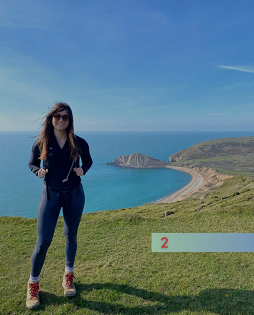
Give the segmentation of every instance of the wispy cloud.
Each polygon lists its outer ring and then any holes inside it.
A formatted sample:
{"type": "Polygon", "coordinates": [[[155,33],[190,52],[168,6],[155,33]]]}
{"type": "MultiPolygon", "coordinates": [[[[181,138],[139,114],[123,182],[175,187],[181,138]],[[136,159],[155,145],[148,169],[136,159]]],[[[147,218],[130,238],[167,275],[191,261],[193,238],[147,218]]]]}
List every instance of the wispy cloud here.
{"type": "MultiPolygon", "coordinates": [[[[24,78],[22,75],[18,76],[18,71],[12,70],[14,71],[0,71],[0,91],[5,95],[21,97],[32,99],[36,99],[41,100],[46,99],[51,96],[53,100],[56,95],[49,87],[42,87],[39,82],[32,83],[32,79],[24,78]],[[7,73],[11,74],[13,75],[7,75],[7,73]]],[[[20,73],[22,74],[22,70],[20,73]]]]}
{"type": "Polygon", "coordinates": [[[223,69],[229,70],[233,70],[237,71],[244,72],[254,73],[254,67],[248,66],[227,66],[219,65],[218,68],[223,69]]]}

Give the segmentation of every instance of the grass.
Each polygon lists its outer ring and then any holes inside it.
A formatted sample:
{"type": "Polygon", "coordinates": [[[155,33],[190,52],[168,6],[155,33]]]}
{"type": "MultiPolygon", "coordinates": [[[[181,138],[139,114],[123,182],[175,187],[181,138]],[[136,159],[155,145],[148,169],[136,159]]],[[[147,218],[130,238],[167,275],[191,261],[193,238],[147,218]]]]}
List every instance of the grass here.
{"type": "Polygon", "coordinates": [[[248,176],[253,177],[254,173],[253,175],[253,172],[249,172],[233,171],[221,169],[218,169],[217,172],[221,174],[229,175],[233,175],[233,176],[237,175],[248,176]]]}
{"type": "Polygon", "coordinates": [[[219,189],[202,200],[202,208],[199,212],[199,200],[182,201],[170,204],[148,204],[133,208],[84,214],[79,228],[78,249],[75,266],[77,296],[71,299],[63,297],[61,282],[65,263],[64,252],[63,219],[59,218],[54,238],[48,252],[45,264],[42,271],[40,284],[41,296],[41,307],[34,311],[27,310],[25,305],[26,287],[30,269],[30,257],[36,242],[36,220],[12,217],[0,217],[1,258],[0,265],[0,314],[90,314],[180,314],[254,314],[254,253],[151,253],[151,233],[201,233],[205,232],[242,233],[251,233],[254,229],[254,178],[237,176],[227,180],[219,189]]]}

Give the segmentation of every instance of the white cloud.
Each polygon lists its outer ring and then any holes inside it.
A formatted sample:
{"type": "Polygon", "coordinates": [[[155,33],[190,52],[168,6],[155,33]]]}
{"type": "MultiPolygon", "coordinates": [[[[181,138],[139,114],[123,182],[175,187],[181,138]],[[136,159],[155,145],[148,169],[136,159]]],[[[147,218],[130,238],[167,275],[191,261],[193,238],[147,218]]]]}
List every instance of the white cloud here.
{"type": "Polygon", "coordinates": [[[218,68],[223,69],[229,70],[233,70],[237,71],[244,72],[254,73],[254,67],[248,66],[227,66],[219,65],[218,68]]]}

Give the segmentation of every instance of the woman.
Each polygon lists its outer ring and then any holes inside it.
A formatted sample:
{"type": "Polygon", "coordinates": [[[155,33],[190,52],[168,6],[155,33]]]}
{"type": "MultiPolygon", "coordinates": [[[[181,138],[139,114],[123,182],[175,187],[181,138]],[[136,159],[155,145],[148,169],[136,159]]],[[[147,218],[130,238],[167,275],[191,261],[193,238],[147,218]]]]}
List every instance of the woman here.
{"type": "Polygon", "coordinates": [[[46,254],[52,240],[61,207],[63,208],[66,264],[62,285],[64,289],[64,296],[70,297],[76,295],[76,290],[73,283],[74,273],[74,263],[77,247],[77,232],[84,206],[85,198],[80,176],[84,176],[93,163],[89,152],[89,147],[87,143],[84,139],[74,135],[73,118],[72,111],[68,104],[64,103],[57,103],[45,117],[43,124],[43,128],[39,135],[41,137],[33,144],[29,165],[30,170],[37,176],[44,179],[44,185],[38,209],[37,220],[37,243],[31,259],[31,272],[28,284],[27,297],[26,304],[29,309],[37,308],[40,304],[39,295],[39,283],[40,273],[45,260],[46,254]],[[81,168],[79,165],[79,156],[81,157],[82,163],[81,168]],[[41,159],[44,167],[40,168],[41,159]]]}

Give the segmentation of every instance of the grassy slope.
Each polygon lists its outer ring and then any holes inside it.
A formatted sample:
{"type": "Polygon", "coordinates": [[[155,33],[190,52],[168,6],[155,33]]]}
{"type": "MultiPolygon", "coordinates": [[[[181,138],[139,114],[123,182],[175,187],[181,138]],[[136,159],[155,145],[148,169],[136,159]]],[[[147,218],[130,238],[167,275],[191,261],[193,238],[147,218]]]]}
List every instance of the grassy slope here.
{"type": "Polygon", "coordinates": [[[75,278],[78,295],[71,299],[64,298],[61,283],[64,266],[64,254],[63,219],[59,219],[54,239],[48,252],[47,259],[42,271],[40,284],[42,304],[37,311],[28,311],[25,306],[26,286],[30,269],[30,259],[36,240],[36,219],[0,217],[1,256],[0,267],[0,314],[131,314],[254,314],[254,253],[151,253],[151,233],[190,232],[254,232],[254,179],[238,176],[229,179],[214,193],[202,200],[202,210],[199,212],[199,200],[183,201],[171,204],[149,204],[134,208],[115,211],[107,211],[83,215],[79,231],[79,243],[76,261],[75,278]],[[165,217],[165,211],[174,213],[165,217]]]}

